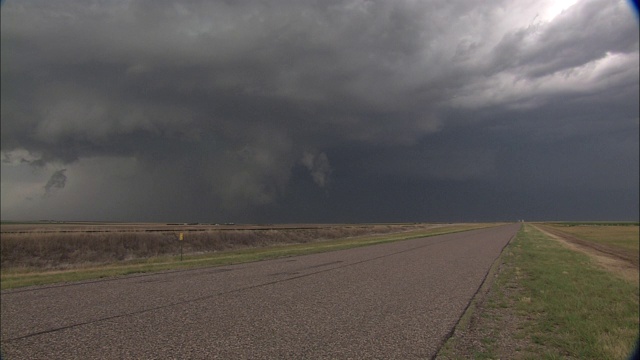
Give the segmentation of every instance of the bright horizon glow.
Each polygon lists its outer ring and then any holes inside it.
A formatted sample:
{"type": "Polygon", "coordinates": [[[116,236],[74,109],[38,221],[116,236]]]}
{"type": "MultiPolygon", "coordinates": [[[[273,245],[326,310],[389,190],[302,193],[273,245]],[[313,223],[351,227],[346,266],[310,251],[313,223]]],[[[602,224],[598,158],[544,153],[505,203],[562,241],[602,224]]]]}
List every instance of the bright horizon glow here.
{"type": "Polygon", "coordinates": [[[550,6],[546,9],[545,13],[541,16],[544,21],[551,21],[560,14],[567,9],[574,5],[578,0],[555,0],[550,2],[550,6]]]}

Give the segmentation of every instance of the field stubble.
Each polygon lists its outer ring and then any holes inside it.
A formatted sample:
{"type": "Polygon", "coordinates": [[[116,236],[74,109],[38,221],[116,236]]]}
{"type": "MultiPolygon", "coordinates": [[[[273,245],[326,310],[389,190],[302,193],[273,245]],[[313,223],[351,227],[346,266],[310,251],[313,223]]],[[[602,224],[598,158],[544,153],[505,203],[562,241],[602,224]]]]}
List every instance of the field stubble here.
{"type": "Polygon", "coordinates": [[[268,228],[244,227],[217,229],[212,226],[193,229],[183,228],[151,230],[142,228],[134,229],[115,226],[91,227],[75,227],[71,229],[51,227],[36,227],[26,230],[22,228],[18,231],[3,230],[0,242],[1,270],[36,269],[53,270],[112,263],[125,260],[143,259],[180,254],[180,246],[185,254],[198,254],[267,246],[278,244],[295,244],[373,234],[384,234],[422,229],[435,226],[423,224],[411,224],[395,225],[332,226],[277,228],[268,228]],[[184,240],[179,242],[178,233],[184,233],[184,240]]]}

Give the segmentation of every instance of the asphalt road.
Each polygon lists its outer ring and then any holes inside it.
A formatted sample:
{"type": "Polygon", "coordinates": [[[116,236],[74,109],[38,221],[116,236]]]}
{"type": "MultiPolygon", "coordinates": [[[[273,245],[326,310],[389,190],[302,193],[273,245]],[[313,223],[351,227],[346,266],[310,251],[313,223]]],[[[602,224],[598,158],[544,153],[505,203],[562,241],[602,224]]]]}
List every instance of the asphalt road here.
{"type": "Polygon", "coordinates": [[[1,345],[4,359],[369,359],[431,359],[446,339],[484,279],[491,265],[519,228],[519,223],[505,226],[333,252],[221,267],[134,276],[90,282],[3,291],[1,295],[1,345]]]}

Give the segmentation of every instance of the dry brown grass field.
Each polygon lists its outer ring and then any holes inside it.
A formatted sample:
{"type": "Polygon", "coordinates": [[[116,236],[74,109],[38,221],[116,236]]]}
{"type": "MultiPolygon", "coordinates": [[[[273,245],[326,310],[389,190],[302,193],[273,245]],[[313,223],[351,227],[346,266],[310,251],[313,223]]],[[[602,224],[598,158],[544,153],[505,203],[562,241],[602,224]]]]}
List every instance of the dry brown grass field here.
{"type": "Polygon", "coordinates": [[[117,261],[139,259],[179,254],[181,245],[185,254],[194,254],[282,244],[295,244],[373,234],[386,234],[431,228],[441,226],[437,224],[343,224],[247,225],[171,224],[140,223],[42,223],[25,224],[1,224],[0,253],[2,270],[25,268],[53,270],[112,263],[117,261]],[[183,242],[178,239],[180,233],[184,234],[183,242]]]}
{"type": "Polygon", "coordinates": [[[615,223],[610,224],[604,223],[547,223],[537,225],[547,231],[562,238],[586,251],[594,251],[629,263],[634,269],[636,273],[640,262],[640,233],[638,223],[629,223],[625,224],[615,223]]]}

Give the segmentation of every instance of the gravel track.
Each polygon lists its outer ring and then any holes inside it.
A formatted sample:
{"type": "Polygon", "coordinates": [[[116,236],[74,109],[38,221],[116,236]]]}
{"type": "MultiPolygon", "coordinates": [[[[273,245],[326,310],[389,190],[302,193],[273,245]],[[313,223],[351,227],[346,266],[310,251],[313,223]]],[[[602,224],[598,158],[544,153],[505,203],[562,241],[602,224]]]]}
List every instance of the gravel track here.
{"type": "Polygon", "coordinates": [[[271,359],[275,358],[352,359],[431,359],[449,335],[484,279],[492,263],[519,228],[519,223],[504,226],[339,251],[230,266],[138,276],[57,286],[49,286],[3,291],[1,297],[1,313],[2,351],[5,359],[156,359],[271,359]]]}

